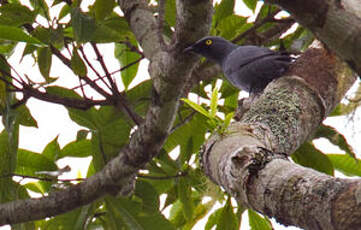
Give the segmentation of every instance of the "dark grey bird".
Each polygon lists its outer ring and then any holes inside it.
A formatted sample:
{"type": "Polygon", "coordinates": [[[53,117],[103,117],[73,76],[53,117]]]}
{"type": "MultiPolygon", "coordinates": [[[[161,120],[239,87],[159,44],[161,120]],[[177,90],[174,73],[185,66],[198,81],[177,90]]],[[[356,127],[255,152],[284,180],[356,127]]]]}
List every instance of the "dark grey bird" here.
{"type": "Polygon", "coordinates": [[[273,51],[267,48],[249,45],[245,46],[239,46],[228,41],[221,37],[211,36],[206,36],[184,50],[186,52],[191,51],[201,55],[219,64],[223,71],[226,78],[237,88],[256,94],[262,92],[265,87],[273,80],[281,76],[288,68],[293,59],[288,54],[273,51]]]}

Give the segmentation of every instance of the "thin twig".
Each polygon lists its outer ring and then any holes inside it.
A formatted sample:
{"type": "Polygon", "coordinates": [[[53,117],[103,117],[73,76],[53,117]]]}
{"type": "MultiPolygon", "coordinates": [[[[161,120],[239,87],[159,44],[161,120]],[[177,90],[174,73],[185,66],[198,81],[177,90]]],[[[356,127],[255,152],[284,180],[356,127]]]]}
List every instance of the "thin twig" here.
{"type": "MultiPolygon", "coordinates": [[[[10,81],[4,77],[0,75],[0,80],[1,80],[8,85],[12,86],[13,88],[17,89],[21,90],[19,89],[22,89],[16,86],[10,81]]],[[[7,72],[0,69],[0,72],[4,75],[10,76],[13,80],[14,78],[10,75],[12,74],[7,73],[7,72]]]]}
{"type": "Polygon", "coordinates": [[[137,177],[146,179],[161,180],[167,180],[176,178],[183,177],[188,175],[188,173],[183,171],[181,171],[176,174],[177,175],[171,176],[158,177],[156,176],[150,176],[146,174],[137,174],[137,177]]]}
{"type": "MultiPolygon", "coordinates": [[[[138,59],[130,63],[129,63],[121,68],[112,72],[110,72],[110,75],[113,75],[119,72],[121,72],[126,69],[139,62],[143,59],[145,58],[144,53],[140,51],[137,47],[133,45],[128,41],[123,41],[118,43],[123,44],[124,44],[128,47],[130,51],[138,53],[138,54],[142,56],[138,59]]],[[[92,82],[96,82],[100,80],[101,80],[107,76],[103,75],[105,76],[100,76],[93,70],[97,75],[99,77],[92,82]]],[[[82,85],[77,86],[71,89],[73,89],[73,90],[86,85],[88,84],[84,84],[82,85]]],[[[89,62],[84,58],[87,63],[89,62]]],[[[89,67],[93,69],[91,66],[89,67]]]]}
{"type": "Polygon", "coordinates": [[[15,176],[24,178],[25,179],[35,179],[44,181],[48,181],[53,182],[51,181],[66,182],[83,181],[87,180],[85,179],[87,178],[83,178],[65,179],[60,179],[53,177],[39,177],[35,176],[25,175],[13,173],[11,174],[9,174],[0,176],[0,178],[6,178],[15,176]]]}
{"type": "Polygon", "coordinates": [[[94,67],[87,57],[86,54],[85,54],[82,46],[80,46],[79,49],[81,53],[83,58],[87,64],[97,76],[98,78],[92,82],[96,82],[97,80],[101,80],[111,91],[112,89],[109,85],[102,77],[99,73],[94,67]]]}
{"type": "Polygon", "coordinates": [[[190,114],[186,117],[183,119],[171,129],[170,134],[172,133],[179,128],[189,122],[196,113],[196,111],[192,111],[191,114],[190,114]]]}
{"type": "Polygon", "coordinates": [[[117,103],[119,102],[122,107],[135,124],[139,126],[143,122],[143,118],[138,115],[130,106],[130,105],[127,100],[124,96],[120,94],[116,85],[115,81],[113,81],[112,77],[108,70],[103,58],[96,44],[92,42],[91,43],[91,44],[95,52],[99,62],[101,64],[102,68],[105,73],[106,77],[110,83],[112,90],[114,97],[115,95],[116,100],[113,100],[117,103]]]}
{"type": "Polygon", "coordinates": [[[256,19],[256,20],[252,27],[245,31],[241,34],[232,40],[233,43],[237,43],[240,41],[248,35],[254,32],[263,25],[267,23],[272,21],[273,20],[275,15],[281,11],[282,10],[277,10],[274,12],[269,14],[264,18],[262,19],[258,18],[260,14],[258,16],[256,19]]]}
{"type": "MultiPolygon", "coordinates": [[[[84,76],[82,79],[88,84],[96,91],[101,95],[105,97],[106,98],[111,98],[111,94],[108,93],[102,88],[89,78],[90,77],[84,76]]],[[[50,46],[51,48],[52,53],[60,59],[63,63],[65,65],[70,69],[72,70],[71,63],[71,61],[63,55],[61,53],[59,50],[52,46],[50,46]]]]}
{"type": "MultiPolygon", "coordinates": [[[[84,99],[88,99],[88,98],[85,93],[84,88],[85,87],[81,86],[80,88],[84,99]]],[[[79,84],[82,85],[82,82],[81,78],[82,77],[78,76],[79,84]]]]}
{"type": "MultiPolygon", "coordinates": [[[[121,72],[126,69],[139,62],[143,59],[144,59],[144,56],[142,56],[142,57],[124,66],[118,70],[114,71],[110,73],[112,75],[116,73],[121,72]]],[[[103,77],[105,77],[104,75],[103,77]]]]}
{"type": "Polygon", "coordinates": [[[118,43],[126,45],[129,49],[131,52],[135,52],[142,56],[144,58],[145,56],[143,52],[139,50],[137,46],[135,46],[128,41],[121,41],[118,43]]]}
{"type": "Polygon", "coordinates": [[[111,89],[113,93],[113,95],[118,95],[119,93],[118,88],[111,76],[105,63],[103,57],[98,48],[96,43],[92,42],[90,43],[93,48],[94,51],[97,57],[97,59],[101,66],[109,83],[110,83],[111,89]]]}
{"type": "MultiPolygon", "coordinates": [[[[121,68],[110,73],[112,75],[117,74],[115,73],[121,72],[126,69],[135,64],[141,61],[144,57],[142,57],[126,65],[121,68]]],[[[77,89],[80,87],[88,85],[85,82],[85,84],[77,86],[72,88],[72,90],[77,89]]],[[[100,77],[94,80],[94,82],[95,82],[102,79],[103,78],[107,77],[105,76],[100,76],[100,77]]]]}

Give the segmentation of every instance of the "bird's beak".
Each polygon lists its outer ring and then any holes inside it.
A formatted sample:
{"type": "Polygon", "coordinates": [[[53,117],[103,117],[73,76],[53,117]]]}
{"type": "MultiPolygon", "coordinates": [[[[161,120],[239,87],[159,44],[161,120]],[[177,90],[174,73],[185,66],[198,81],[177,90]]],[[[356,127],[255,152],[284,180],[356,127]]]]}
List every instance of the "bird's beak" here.
{"type": "Polygon", "coordinates": [[[194,46],[192,45],[188,47],[183,50],[183,53],[190,52],[190,51],[194,51],[194,46]]]}

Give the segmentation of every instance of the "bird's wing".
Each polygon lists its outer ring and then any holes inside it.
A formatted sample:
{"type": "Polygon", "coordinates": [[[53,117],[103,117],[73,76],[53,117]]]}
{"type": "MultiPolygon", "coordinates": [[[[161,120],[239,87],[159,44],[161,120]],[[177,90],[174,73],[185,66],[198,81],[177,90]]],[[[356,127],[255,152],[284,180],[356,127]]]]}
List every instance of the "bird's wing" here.
{"type": "Polygon", "coordinates": [[[241,46],[231,53],[222,66],[224,73],[230,82],[237,87],[247,91],[262,89],[272,80],[278,77],[287,69],[291,59],[288,55],[285,55],[278,52],[275,52],[267,48],[254,46],[241,46]]]}
{"type": "Polygon", "coordinates": [[[229,74],[235,71],[237,71],[244,66],[259,59],[269,56],[271,56],[275,54],[275,52],[269,49],[264,47],[250,46],[240,46],[228,55],[228,56],[224,62],[222,67],[226,74],[229,73],[229,74]]]}

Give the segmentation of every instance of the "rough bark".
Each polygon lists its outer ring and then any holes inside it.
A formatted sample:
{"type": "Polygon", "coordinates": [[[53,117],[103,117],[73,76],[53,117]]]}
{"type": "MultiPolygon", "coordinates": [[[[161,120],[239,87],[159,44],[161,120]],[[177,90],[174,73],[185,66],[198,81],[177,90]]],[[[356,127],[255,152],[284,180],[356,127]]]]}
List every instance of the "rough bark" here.
{"type": "Polygon", "coordinates": [[[208,176],[244,205],[276,219],[282,224],[298,226],[307,229],[349,229],[360,224],[361,211],[359,202],[361,185],[361,180],[338,179],[295,164],[287,160],[287,156],[297,149],[313,133],[323,120],[334,108],[355,80],[355,76],[340,59],[328,51],[319,47],[309,49],[292,66],[289,72],[283,77],[269,84],[264,92],[244,115],[240,121],[232,124],[226,132],[213,135],[206,144],[202,156],[202,164],[208,176]],[[347,200],[347,205],[341,204],[347,200]]]}
{"type": "Polygon", "coordinates": [[[137,171],[158,153],[172,126],[179,104],[179,98],[183,93],[185,84],[190,75],[190,71],[195,63],[197,57],[180,52],[190,43],[207,34],[210,26],[212,10],[212,1],[204,0],[193,1],[189,0],[177,0],[177,36],[171,50],[167,51],[162,50],[158,39],[156,21],[151,11],[147,6],[146,1],[140,0],[127,1],[119,0],[119,4],[126,17],[131,28],[142,48],[146,57],[150,60],[150,73],[154,87],[151,104],[148,110],[145,121],[138,128],[131,137],[130,144],[122,149],[117,157],[112,160],[99,172],[84,182],[70,187],[64,190],[52,193],[46,197],[15,201],[0,205],[0,225],[24,222],[57,215],[87,204],[108,193],[114,194],[120,191],[122,195],[132,192],[137,171]],[[187,32],[187,36],[181,35],[187,32]]]}
{"type": "Polygon", "coordinates": [[[351,68],[361,75],[361,9],[361,1],[355,0],[296,0],[292,1],[284,0],[268,0],[264,2],[276,4],[292,14],[298,22],[313,32],[317,38],[326,44],[328,48],[332,50],[344,60],[348,63],[351,68]]]}

